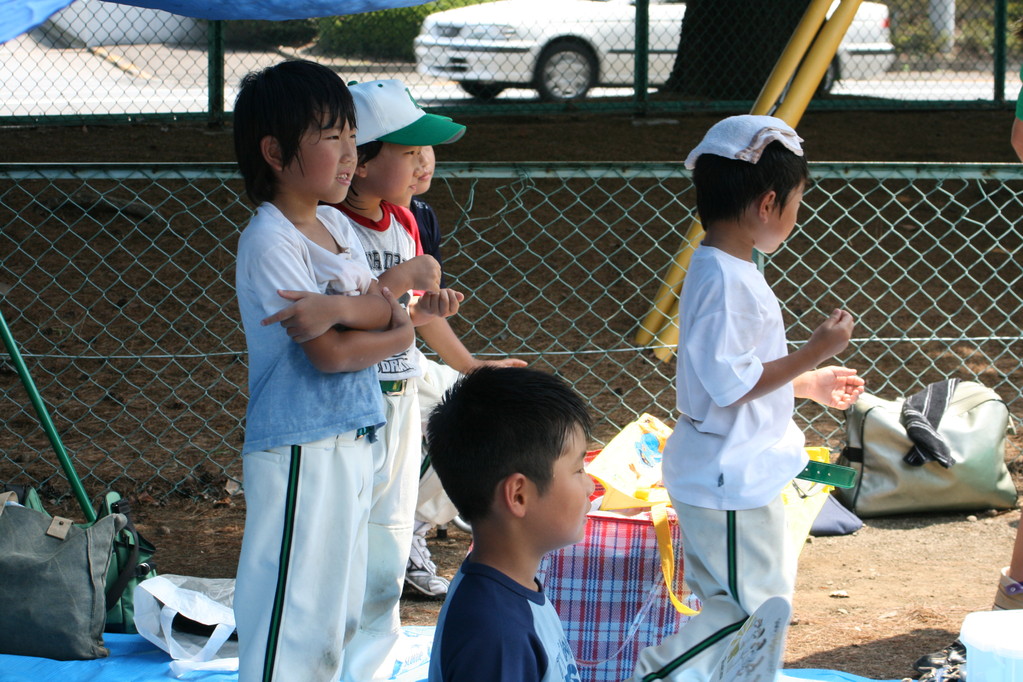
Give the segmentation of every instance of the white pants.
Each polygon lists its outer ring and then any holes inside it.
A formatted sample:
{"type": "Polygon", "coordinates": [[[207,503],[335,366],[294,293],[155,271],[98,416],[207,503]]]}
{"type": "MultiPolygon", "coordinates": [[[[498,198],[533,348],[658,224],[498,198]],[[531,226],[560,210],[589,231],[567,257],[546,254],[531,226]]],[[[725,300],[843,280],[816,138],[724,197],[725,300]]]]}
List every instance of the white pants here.
{"type": "Polygon", "coordinates": [[[669,680],[673,682],[706,682],[711,679],[714,668],[726,651],[732,636],[761,604],[772,596],[783,596],[791,602],[795,579],[795,562],[786,539],[786,521],[783,501],[780,496],[766,506],[749,510],[723,511],[691,506],[671,500],[678,516],[683,542],[685,580],[702,602],[702,612],[683,626],[679,632],[666,638],[658,645],[645,648],[640,654],[631,682],[651,682],[655,680],[669,680]]]}
{"type": "Polygon", "coordinates": [[[419,470],[422,434],[418,398],[415,379],[408,379],[404,395],[385,397],[385,411],[387,422],[373,446],[375,461],[383,461],[382,465],[374,471],[373,490],[374,503],[370,513],[368,530],[369,556],[366,593],[356,634],[346,649],[342,678],[346,682],[366,682],[389,679],[393,671],[397,646],[401,633],[399,606],[405,571],[411,547],[419,470]]]}
{"type": "Polygon", "coordinates": [[[234,600],[239,639],[239,682],[281,681],[336,682],[343,666],[345,647],[353,637],[360,618],[367,586],[368,530],[373,493],[374,453],[367,438],[350,433],[302,445],[246,454],[243,459],[246,518],[234,600]]]}
{"type": "MultiPolygon", "coordinates": [[[[415,515],[416,521],[433,525],[440,525],[448,523],[458,515],[457,510],[444,491],[439,478],[431,466],[421,473],[419,481],[418,500],[415,515]]],[[[446,365],[427,359],[424,355],[421,359],[423,375],[415,380],[418,385],[421,417],[424,430],[431,411],[440,401],[447,390],[462,376],[460,372],[446,365]]]]}
{"type": "Polygon", "coordinates": [[[243,463],[247,513],[236,588],[235,609],[239,633],[239,682],[270,680],[285,682],[366,682],[390,679],[400,632],[399,600],[411,543],[421,440],[420,415],[413,381],[405,395],[385,397],[387,425],[377,432],[375,442],[349,434],[300,446],[294,458],[290,447],[245,455],[243,463]],[[294,513],[285,513],[292,497],[294,513]]]}

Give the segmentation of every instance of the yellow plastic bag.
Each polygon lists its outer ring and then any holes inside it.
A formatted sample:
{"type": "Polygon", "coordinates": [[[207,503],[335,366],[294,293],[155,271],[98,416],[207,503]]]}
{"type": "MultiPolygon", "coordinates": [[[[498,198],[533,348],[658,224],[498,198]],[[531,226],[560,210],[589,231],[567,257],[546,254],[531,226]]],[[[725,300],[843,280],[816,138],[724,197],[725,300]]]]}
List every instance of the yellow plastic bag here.
{"type": "Polygon", "coordinates": [[[672,430],[650,414],[643,414],[619,432],[587,466],[588,473],[600,482],[605,490],[600,509],[604,511],[638,508],[649,508],[661,560],[661,569],[672,605],[682,614],[695,615],[696,611],[683,604],[672,588],[675,570],[675,559],[667,513],[670,502],[667,492],[661,484],[661,461],[664,445],[672,430]]]}
{"type": "Polygon", "coordinates": [[[654,417],[644,413],[620,431],[587,466],[587,472],[601,483],[605,490],[600,510],[615,510],[633,508],[645,508],[657,504],[669,504],[667,492],[662,486],[661,461],[664,444],[673,430],[654,417]]]}
{"type": "MultiPolygon", "coordinates": [[[[794,556],[798,557],[806,543],[811,527],[832,490],[833,486],[798,479],[794,479],[782,492],[786,515],[787,529],[787,538],[791,548],[795,552],[794,556]]],[[[823,447],[807,447],[806,451],[811,460],[830,463],[830,451],[823,447]]]]}
{"type": "MultiPolygon", "coordinates": [[[[588,473],[600,482],[606,491],[599,509],[604,511],[649,508],[657,534],[663,574],[675,607],[682,613],[694,613],[674,596],[671,589],[675,565],[665,511],[671,502],[662,483],[661,461],[664,445],[672,430],[655,417],[645,413],[621,430],[587,466],[588,473]]],[[[797,557],[805,544],[811,527],[833,486],[796,479],[792,481],[782,492],[786,515],[786,529],[787,541],[797,557]]],[[[805,449],[811,460],[830,463],[830,451],[823,447],[810,447],[805,449]]]]}

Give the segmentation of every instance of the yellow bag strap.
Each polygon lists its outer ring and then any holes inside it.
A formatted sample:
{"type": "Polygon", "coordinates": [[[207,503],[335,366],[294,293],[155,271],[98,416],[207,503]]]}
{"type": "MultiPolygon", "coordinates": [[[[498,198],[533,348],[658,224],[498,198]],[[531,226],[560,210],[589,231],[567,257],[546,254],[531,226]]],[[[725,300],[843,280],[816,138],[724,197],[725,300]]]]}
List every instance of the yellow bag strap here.
{"type": "Polygon", "coordinates": [[[653,506],[670,504],[670,500],[666,488],[656,487],[647,487],[643,488],[637,488],[634,495],[636,499],[641,500],[653,506]]]}
{"type": "Polygon", "coordinates": [[[650,507],[650,512],[654,527],[661,561],[661,567],[670,600],[678,612],[685,615],[695,615],[699,612],[688,607],[677,597],[673,588],[675,564],[675,556],[672,544],[671,532],[667,512],[667,504],[656,504],[650,507]]]}

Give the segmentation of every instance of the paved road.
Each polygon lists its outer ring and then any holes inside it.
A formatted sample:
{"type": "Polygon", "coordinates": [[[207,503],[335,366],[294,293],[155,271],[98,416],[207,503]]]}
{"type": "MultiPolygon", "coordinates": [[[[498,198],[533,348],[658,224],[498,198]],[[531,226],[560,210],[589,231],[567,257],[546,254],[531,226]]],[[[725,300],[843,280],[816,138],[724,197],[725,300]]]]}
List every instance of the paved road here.
{"type": "MultiPolygon", "coordinates": [[[[49,43],[39,30],[0,45],[0,116],[30,116],[185,112],[200,113],[207,110],[207,53],[204,46],[165,45],[161,44],[96,48],[68,48],[49,43]]],[[[835,94],[858,95],[906,100],[992,100],[993,78],[984,72],[945,72],[937,73],[896,73],[869,80],[842,80],[834,87],[835,94]]],[[[473,102],[455,83],[416,75],[412,64],[374,64],[336,59],[328,60],[350,79],[363,80],[384,77],[399,77],[409,84],[414,96],[424,104],[467,104],[473,102]]],[[[282,52],[232,51],[225,53],[226,107],[229,111],[236,92],[236,85],[245,73],[281,60],[282,52]]],[[[506,90],[497,101],[535,100],[536,93],[529,90],[506,90]]],[[[1014,100],[1020,88],[1019,77],[1011,73],[1006,80],[1006,99],[1014,100]]],[[[629,89],[598,88],[589,97],[628,96],[629,89]]]]}

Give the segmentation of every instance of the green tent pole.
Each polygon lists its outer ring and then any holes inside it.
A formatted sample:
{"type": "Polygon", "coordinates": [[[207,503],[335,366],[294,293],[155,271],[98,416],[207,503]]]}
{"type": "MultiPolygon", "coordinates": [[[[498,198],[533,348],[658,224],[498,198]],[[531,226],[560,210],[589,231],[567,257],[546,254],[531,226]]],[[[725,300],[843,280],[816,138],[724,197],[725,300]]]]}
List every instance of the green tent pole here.
{"type": "Polygon", "coordinates": [[[96,513],[92,508],[83,486],[76,472],[69,456],[60,439],[52,420],[30,375],[1,310],[0,311],[0,333],[9,355],[19,375],[48,438],[61,463],[73,491],[88,522],[94,522],[97,518],[96,513]]]}

